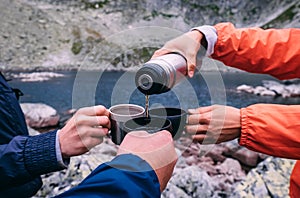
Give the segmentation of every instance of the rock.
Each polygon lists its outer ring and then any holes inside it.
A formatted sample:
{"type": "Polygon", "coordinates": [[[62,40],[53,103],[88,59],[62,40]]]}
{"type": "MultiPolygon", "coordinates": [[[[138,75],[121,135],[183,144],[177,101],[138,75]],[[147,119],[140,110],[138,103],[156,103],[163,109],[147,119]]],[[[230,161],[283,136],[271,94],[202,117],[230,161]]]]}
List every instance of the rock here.
{"type": "Polygon", "coordinates": [[[247,176],[246,180],[241,182],[235,189],[232,196],[237,198],[246,197],[252,198],[259,197],[270,198],[267,187],[266,187],[265,183],[259,174],[255,172],[250,172],[247,176]]]}
{"type": "Polygon", "coordinates": [[[276,96],[276,93],[274,91],[270,90],[265,90],[259,93],[261,94],[259,95],[264,96],[276,96]]]}
{"type": "Polygon", "coordinates": [[[162,193],[161,198],[190,198],[190,196],[182,189],[171,183],[168,183],[168,184],[166,188],[162,193]]]}
{"type": "Polygon", "coordinates": [[[247,85],[242,85],[237,87],[237,91],[242,91],[250,93],[253,93],[257,95],[266,96],[281,96],[285,98],[286,97],[299,97],[300,95],[300,85],[299,80],[293,80],[286,82],[281,83],[276,81],[270,80],[263,80],[262,82],[263,86],[258,86],[252,89],[252,87],[247,85]]]}
{"type": "Polygon", "coordinates": [[[226,149],[223,153],[227,156],[232,156],[232,154],[236,152],[243,147],[241,146],[240,146],[237,140],[233,140],[231,141],[222,143],[222,144],[226,149]]]}
{"type": "Polygon", "coordinates": [[[33,128],[42,128],[54,126],[57,126],[59,121],[60,117],[55,109],[45,104],[39,103],[22,103],[21,106],[23,113],[24,113],[27,125],[33,128]]]}
{"type": "Polygon", "coordinates": [[[30,136],[40,135],[39,134],[41,133],[37,131],[30,127],[26,127],[28,128],[28,132],[30,136]]]}
{"type": "Polygon", "coordinates": [[[273,91],[278,95],[283,95],[287,94],[287,90],[286,90],[284,85],[276,81],[270,80],[263,80],[262,83],[264,87],[268,88],[268,89],[273,91]]]}
{"type": "Polygon", "coordinates": [[[243,147],[231,155],[234,158],[238,160],[245,165],[249,166],[254,167],[257,165],[259,156],[257,152],[252,151],[244,147],[243,147]]]}
{"type": "Polygon", "coordinates": [[[202,162],[197,164],[199,168],[200,166],[201,170],[205,170],[210,176],[218,175],[219,174],[218,170],[217,170],[215,165],[212,163],[206,162],[202,162]]]}
{"type": "Polygon", "coordinates": [[[190,197],[210,197],[214,195],[214,183],[210,176],[203,170],[196,166],[190,166],[183,169],[179,172],[176,173],[178,174],[173,175],[170,181],[170,185],[168,184],[165,194],[165,197],[169,197],[168,193],[172,193],[169,186],[172,184],[172,188],[176,187],[181,189],[190,197]]]}
{"type": "Polygon", "coordinates": [[[253,93],[254,92],[254,88],[251,86],[243,84],[243,85],[238,86],[236,89],[239,91],[241,91],[249,93],[253,93]]]}
{"type": "Polygon", "coordinates": [[[185,163],[186,161],[187,165],[193,165],[197,164],[198,160],[197,161],[196,156],[192,155],[190,156],[185,158],[185,163]]]}
{"type": "Polygon", "coordinates": [[[216,188],[215,186],[215,191],[219,191],[224,193],[222,194],[228,194],[224,197],[229,197],[228,195],[231,194],[230,192],[232,191],[232,185],[234,182],[233,176],[222,175],[220,174],[218,175],[216,175],[212,177],[212,181],[213,179],[217,184],[216,188]]]}
{"type": "Polygon", "coordinates": [[[286,88],[292,97],[296,97],[300,96],[300,84],[292,84],[287,86],[286,87],[286,88]]]}
{"type": "Polygon", "coordinates": [[[261,153],[258,153],[259,158],[263,160],[264,160],[269,157],[269,155],[261,153]]]}
{"type": "Polygon", "coordinates": [[[268,89],[262,86],[256,86],[254,89],[253,93],[257,95],[261,95],[261,92],[265,91],[268,89]]]}
{"type": "Polygon", "coordinates": [[[107,143],[103,143],[99,145],[98,144],[97,148],[95,148],[90,151],[92,155],[98,156],[96,155],[100,153],[108,156],[115,156],[117,153],[117,149],[116,145],[107,143]]]}
{"type": "Polygon", "coordinates": [[[228,148],[225,147],[220,145],[215,145],[214,148],[207,153],[206,156],[209,157],[214,160],[214,162],[222,162],[227,158],[222,154],[228,152],[228,148]]]}
{"type": "Polygon", "coordinates": [[[52,72],[34,72],[32,73],[24,73],[12,74],[13,79],[14,78],[18,78],[22,80],[21,81],[25,82],[29,82],[46,81],[51,79],[52,78],[62,77],[65,75],[61,74],[52,72]]]}
{"type": "Polygon", "coordinates": [[[217,171],[225,175],[233,176],[233,177],[235,181],[239,181],[243,179],[245,177],[245,173],[244,173],[240,164],[237,160],[230,158],[226,158],[226,160],[221,164],[217,166],[216,167],[217,171]]]}
{"type": "Polygon", "coordinates": [[[233,197],[289,197],[288,193],[289,191],[289,183],[290,175],[295,163],[295,160],[285,159],[281,158],[269,157],[262,162],[255,168],[250,171],[246,177],[241,183],[237,185],[233,193],[233,197]]]}

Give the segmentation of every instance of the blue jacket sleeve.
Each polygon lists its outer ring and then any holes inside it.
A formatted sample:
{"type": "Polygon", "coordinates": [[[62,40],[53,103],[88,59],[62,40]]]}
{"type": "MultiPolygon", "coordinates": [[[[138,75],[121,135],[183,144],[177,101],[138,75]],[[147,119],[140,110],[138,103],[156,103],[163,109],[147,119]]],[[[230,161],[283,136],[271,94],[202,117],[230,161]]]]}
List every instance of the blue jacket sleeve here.
{"type": "Polygon", "coordinates": [[[34,136],[16,136],[7,144],[0,145],[0,174],[1,178],[0,183],[0,189],[14,185],[23,183],[29,181],[33,178],[43,174],[63,169],[62,168],[56,158],[55,142],[56,138],[56,131],[45,133],[40,135],[34,136]]]}
{"type": "Polygon", "coordinates": [[[85,197],[94,198],[98,197],[113,198],[120,197],[125,198],[140,197],[145,198],[149,197],[154,198],[160,198],[160,187],[158,179],[155,172],[147,162],[136,156],[131,154],[125,154],[116,157],[110,162],[103,164],[99,166],[84,180],[77,186],[66,192],[62,194],[57,196],[57,198],[70,197],[85,197]]]}
{"type": "MultiPolygon", "coordinates": [[[[8,144],[4,144],[0,145],[0,174],[1,178],[0,183],[0,193],[2,194],[11,188],[20,187],[34,180],[43,174],[63,169],[63,167],[57,162],[56,155],[55,145],[56,137],[56,130],[51,132],[35,136],[17,136],[12,139],[8,144]]],[[[42,185],[40,184],[37,189],[42,185]]]]}

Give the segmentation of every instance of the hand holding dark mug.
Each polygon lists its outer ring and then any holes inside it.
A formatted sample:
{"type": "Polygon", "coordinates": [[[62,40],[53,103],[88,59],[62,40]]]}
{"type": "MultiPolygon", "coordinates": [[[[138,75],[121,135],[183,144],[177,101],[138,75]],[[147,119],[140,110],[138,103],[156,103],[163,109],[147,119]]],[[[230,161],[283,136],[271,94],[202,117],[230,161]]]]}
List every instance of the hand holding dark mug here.
{"type": "Polygon", "coordinates": [[[172,137],[168,131],[164,130],[165,131],[160,131],[156,133],[151,134],[144,131],[134,131],[126,135],[118,150],[118,155],[131,153],[138,156],[146,161],[152,167],[156,174],[158,178],[160,185],[160,190],[163,191],[172,175],[174,168],[178,158],[176,153],[172,137]]]}
{"type": "Polygon", "coordinates": [[[110,117],[111,125],[111,130],[110,134],[111,138],[114,143],[119,145],[122,141],[125,136],[123,129],[123,124],[128,120],[144,116],[145,109],[142,107],[137,105],[131,104],[119,104],[113,106],[109,108],[110,117]]]}

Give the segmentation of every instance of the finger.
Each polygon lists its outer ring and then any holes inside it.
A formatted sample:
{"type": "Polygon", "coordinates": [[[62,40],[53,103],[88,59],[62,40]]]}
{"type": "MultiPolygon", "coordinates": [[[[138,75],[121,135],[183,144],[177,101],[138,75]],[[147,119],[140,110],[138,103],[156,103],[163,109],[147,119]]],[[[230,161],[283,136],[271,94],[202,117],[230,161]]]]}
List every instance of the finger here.
{"type": "Polygon", "coordinates": [[[107,135],[109,131],[109,130],[108,128],[98,127],[93,127],[95,128],[90,128],[89,130],[91,138],[92,137],[97,138],[101,138],[105,136],[107,136],[107,135]]]}
{"type": "Polygon", "coordinates": [[[193,135],[192,138],[194,142],[197,142],[202,143],[206,136],[205,134],[195,134],[197,135],[193,135]]]}
{"type": "Polygon", "coordinates": [[[101,138],[105,136],[107,136],[107,135],[109,131],[109,129],[108,128],[98,127],[86,127],[84,128],[79,129],[81,130],[77,130],[77,132],[79,136],[82,140],[86,140],[92,138],[101,138]]]}
{"type": "Polygon", "coordinates": [[[204,107],[200,107],[196,109],[188,109],[188,113],[191,114],[200,114],[208,112],[213,110],[213,106],[208,106],[204,107]]]}
{"type": "Polygon", "coordinates": [[[185,127],[187,133],[192,134],[203,134],[207,132],[208,128],[209,125],[203,125],[197,124],[199,125],[186,125],[186,129],[185,127]]]}
{"type": "Polygon", "coordinates": [[[105,116],[96,116],[96,119],[98,124],[96,124],[96,126],[99,125],[105,128],[111,128],[111,125],[109,117],[105,116]]]}
{"type": "Polygon", "coordinates": [[[109,117],[110,115],[109,110],[103,106],[102,105],[99,105],[95,106],[95,111],[97,116],[105,116],[109,117]]]}
{"type": "Polygon", "coordinates": [[[109,112],[105,107],[101,105],[96,105],[98,106],[86,107],[82,108],[77,111],[78,114],[82,114],[90,116],[96,116],[96,115],[100,116],[104,115],[105,116],[109,116],[109,112]]]}
{"type": "Polygon", "coordinates": [[[106,128],[110,128],[110,121],[108,117],[106,116],[91,116],[79,115],[81,116],[77,116],[76,123],[78,125],[82,125],[93,126],[101,126],[106,128]]]}
{"type": "Polygon", "coordinates": [[[215,139],[213,138],[211,138],[204,134],[195,134],[197,135],[193,135],[192,138],[194,142],[197,142],[204,145],[213,144],[217,143],[215,139]]]}
{"type": "Polygon", "coordinates": [[[191,114],[193,115],[189,115],[188,118],[188,123],[189,125],[202,124],[209,124],[210,122],[209,116],[208,116],[205,114],[191,114]]]}

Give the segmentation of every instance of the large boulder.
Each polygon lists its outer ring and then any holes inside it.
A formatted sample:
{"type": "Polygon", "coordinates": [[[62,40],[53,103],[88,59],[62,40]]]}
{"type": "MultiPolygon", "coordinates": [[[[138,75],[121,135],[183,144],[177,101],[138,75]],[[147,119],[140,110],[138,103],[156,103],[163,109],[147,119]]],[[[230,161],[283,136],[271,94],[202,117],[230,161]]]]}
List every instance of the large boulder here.
{"type": "Polygon", "coordinates": [[[35,136],[40,134],[40,132],[28,126],[27,128],[28,130],[29,135],[31,136],[35,136]]]}
{"type": "Polygon", "coordinates": [[[244,147],[240,146],[237,140],[233,140],[233,141],[226,142],[221,144],[222,145],[226,148],[223,153],[225,156],[229,156],[237,160],[244,166],[251,167],[251,168],[256,167],[258,163],[267,157],[262,154],[259,154],[259,153],[248,149],[244,147]]]}
{"type": "Polygon", "coordinates": [[[269,157],[262,162],[255,168],[250,171],[244,181],[237,185],[234,192],[232,197],[249,197],[247,198],[264,197],[266,198],[271,197],[289,197],[288,192],[289,194],[289,183],[290,175],[295,163],[295,160],[285,159],[281,158],[269,157]]]}
{"type": "Polygon", "coordinates": [[[216,185],[213,180],[207,173],[205,170],[203,170],[197,166],[189,166],[177,172],[171,179],[166,189],[163,194],[163,197],[212,197],[214,194],[214,186],[216,185]],[[179,195],[176,193],[180,193],[179,195]]]}
{"type": "Polygon", "coordinates": [[[21,106],[23,112],[25,116],[26,122],[29,127],[36,128],[42,128],[54,126],[57,126],[59,122],[60,117],[55,109],[48,105],[40,103],[22,103],[21,106]]]}
{"type": "Polygon", "coordinates": [[[243,164],[251,167],[255,167],[258,163],[259,158],[259,154],[256,152],[250,150],[244,147],[243,147],[237,151],[236,152],[232,154],[232,157],[238,160],[243,164]]]}

